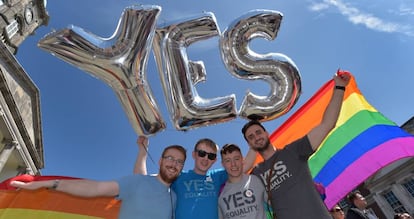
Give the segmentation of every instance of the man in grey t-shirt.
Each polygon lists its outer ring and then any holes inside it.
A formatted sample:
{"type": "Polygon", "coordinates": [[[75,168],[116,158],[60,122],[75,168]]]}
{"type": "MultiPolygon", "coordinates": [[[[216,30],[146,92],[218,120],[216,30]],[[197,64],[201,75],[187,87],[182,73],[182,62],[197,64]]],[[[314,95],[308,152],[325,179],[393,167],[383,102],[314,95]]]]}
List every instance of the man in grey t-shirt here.
{"type": "Polygon", "coordinates": [[[225,184],[220,193],[218,202],[219,212],[219,219],[266,219],[264,205],[267,199],[265,189],[259,178],[253,175],[249,175],[243,174],[243,159],[239,146],[232,144],[225,144],[221,150],[222,164],[226,171],[228,176],[228,179],[225,184]]]}
{"type": "Polygon", "coordinates": [[[251,148],[259,152],[264,159],[253,171],[254,175],[259,176],[268,192],[272,207],[277,219],[329,219],[331,218],[314,185],[307,162],[310,156],[319,146],[330,131],[334,128],[339,115],[346,86],[350,80],[350,74],[346,72],[338,72],[334,77],[335,86],[330,101],[327,106],[323,115],[322,121],[308,133],[301,138],[288,145],[281,150],[274,148],[269,139],[269,134],[260,122],[255,120],[250,121],[241,129],[245,139],[251,148]]]}

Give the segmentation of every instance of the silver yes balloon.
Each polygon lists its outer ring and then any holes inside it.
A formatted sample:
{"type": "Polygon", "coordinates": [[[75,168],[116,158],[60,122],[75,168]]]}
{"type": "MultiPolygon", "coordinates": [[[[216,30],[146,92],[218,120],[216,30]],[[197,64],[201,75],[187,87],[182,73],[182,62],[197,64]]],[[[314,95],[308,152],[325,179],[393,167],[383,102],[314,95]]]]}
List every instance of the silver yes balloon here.
{"type": "Polygon", "coordinates": [[[272,120],[284,114],[290,110],[297,101],[301,92],[301,84],[300,75],[298,69],[292,60],[283,54],[278,53],[274,53],[262,55],[251,51],[248,46],[249,42],[253,39],[259,37],[269,40],[275,39],[282,19],[282,14],[276,11],[264,10],[253,10],[238,18],[225,30],[220,39],[221,55],[223,61],[228,71],[238,78],[249,80],[263,80],[269,84],[271,89],[268,96],[258,96],[248,91],[241,105],[239,112],[239,116],[244,118],[257,119],[264,121],[272,120]]]}
{"type": "Polygon", "coordinates": [[[167,103],[173,121],[176,129],[183,130],[228,121],[236,117],[236,113],[235,94],[211,99],[205,99],[199,96],[195,87],[196,84],[205,80],[206,76],[205,69],[202,61],[194,61],[188,60],[186,48],[190,46],[192,43],[219,35],[215,17],[212,13],[204,13],[202,15],[182,21],[172,23],[163,27],[158,27],[156,31],[157,33],[154,42],[154,52],[158,65],[167,103]]]}
{"type": "MultiPolygon", "coordinates": [[[[212,13],[205,13],[198,17],[176,22],[156,29],[155,24],[161,10],[160,6],[133,6],[125,9],[113,36],[108,39],[101,38],[74,26],[47,35],[39,42],[38,46],[77,67],[104,81],[115,91],[125,111],[137,134],[142,135],[149,135],[154,134],[164,129],[165,125],[146,79],[146,69],[149,51],[153,42],[155,57],[161,78],[168,109],[176,128],[182,130],[228,121],[236,117],[235,94],[211,99],[204,99],[199,96],[194,86],[198,83],[204,81],[206,75],[204,66],[201,61],[192,61],[187,58],[186,48],[192,43],[215,36],[220,35],[216,21],[212,13]]],[[[257,55],[248,50],[247,43],[254,37],[260,36],[269,39],[275,39],[282,17],[279,12],[263,10],[255,10],[236,20],[221,37],[220,43],[223,60],[228,70],[237,77],[250,80],[261,79],[271,84],[271,91],[269,97],[262,97],[256,96],[249,92],[244,100],[239,113],[242,117],[247,118],[253,116],[267,120],[274,119],[286,112],[294,105],[300,93],[300,78],[297,68],[289,58],[281,54],[263,55],[257,55]]]]}
{"type": "Polygon", "coordinates": [[[155,30],[155,23],[162,9],[157,6],[131,6],[124,10],[115,32],[111,38],[104,39],[75,26],[70,27],[57,32],[53,32],[44,37],[38,44],[39,47],[50,52],[65,61],[87,72],[108,84],[115,92],[122,105],[125,112],[136,133],[140,135],[148,135],[156,133],[164,129],[166,125],[161,115],[146,78],[146,71],[148,56],[150,51],[155,30]]]}

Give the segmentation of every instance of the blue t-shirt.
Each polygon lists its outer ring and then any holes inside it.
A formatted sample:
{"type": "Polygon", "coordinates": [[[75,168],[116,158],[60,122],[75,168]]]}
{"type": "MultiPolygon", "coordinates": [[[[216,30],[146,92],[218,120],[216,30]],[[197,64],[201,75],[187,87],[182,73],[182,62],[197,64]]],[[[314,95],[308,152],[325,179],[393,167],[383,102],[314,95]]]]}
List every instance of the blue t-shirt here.
{"type": "Polygon", "coordinates": [[[116,198],[122,200],[121,206],[118,219],[154,218],[161,219],[171,219],[174,213],[173,206],[175,206],[176,196],[174,192],[169,187],[162,183],[153,175],[143,175],[137,174],[135,175],[127,176],[117,180],[119,187],[119,196],[116,198]]]}
{"type": "Polygon", "coordinates": [[[193,170],[183,171],[176,181],[171,185],[177,196],[176,219],[214,219],[218,218],[218,198],[220,189],[227,179],[227,172],[223,169],[215,169],[207,172],[207,175],[202,175],[196,174],[193,170]]]}

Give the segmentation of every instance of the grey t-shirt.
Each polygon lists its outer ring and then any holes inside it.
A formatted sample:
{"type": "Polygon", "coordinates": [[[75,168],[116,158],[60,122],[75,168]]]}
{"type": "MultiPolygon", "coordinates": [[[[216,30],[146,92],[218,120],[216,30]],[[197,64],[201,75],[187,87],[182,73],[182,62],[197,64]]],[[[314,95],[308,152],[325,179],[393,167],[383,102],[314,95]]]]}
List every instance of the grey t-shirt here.
{"type": "Polygon", "coordinates": [[[272,157],[264,161],[254,168],[252,173],[261,179],[265,186],[266,190],[271,190],[271,196],[272,207],[277,219],[332,219],[328,211],[319,194],[315,188],[313,180],[309,170],[308,161],[309,156],[314,152],[306,135],[288,145],[283,149],[276,151],[272,157]]]}
{"type": "Polygon", "coordinates": [[[219,210],[219,219],[266,219],[264,204],[267,199],[265,188],[259,178],[253,175],[243,175],[242,180],[237,183],[233,183],[227,182],[223,188],[219,196],[218,204],[219,210]]]}

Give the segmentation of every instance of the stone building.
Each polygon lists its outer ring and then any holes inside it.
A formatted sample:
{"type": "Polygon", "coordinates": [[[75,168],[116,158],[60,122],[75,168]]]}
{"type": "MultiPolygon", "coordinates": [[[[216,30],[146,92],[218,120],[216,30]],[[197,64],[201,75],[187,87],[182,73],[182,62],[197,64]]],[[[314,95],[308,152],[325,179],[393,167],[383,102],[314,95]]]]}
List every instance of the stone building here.
{"type": "MultiPolygon", "coordinates": [[[[412,216],[414,213],[414,157],[408,157],[397,161],[383,168],[368,179],[357,188],[366,199],[368,203],[368,209],[372,211],[381,219],[393,218],[394,213],[409,212],[412,216]]],[[[400,127],[413,135],[414,133],[414,117],[413,117],[400,127]]],[[[347,209],[348,205],[347,201],[342,199],[341,206],[345,209],[347,209]]]]}
{"type": "Polygon", "coordinates": [[[1,40],[0,45],[0,181],[24,173],[39,175],[39,170],[44,167],[43,146],[40,107],[40,98],[39,90],[13,55],[17,53],[18,46],[39,27],[48,23],[49,17],[46,10],[46,0],[0,0],[0,36],[1,40]]]}
{"type": "MultiPolygon", "coordinates": [[[[395,213],[407,212],[413,215],[414,213],[414,158],[410,157],[395,162],[379,171],[373,176],[365,182],[364,186],[370,193],[369,198],[370,202],[375,203],[373,206],[378,214],[383,214],[385,218],[392,218],[395,213]]],[[[400,127],[410,133],[414,135],[414,117],[413,117],[400,127]]]]}

